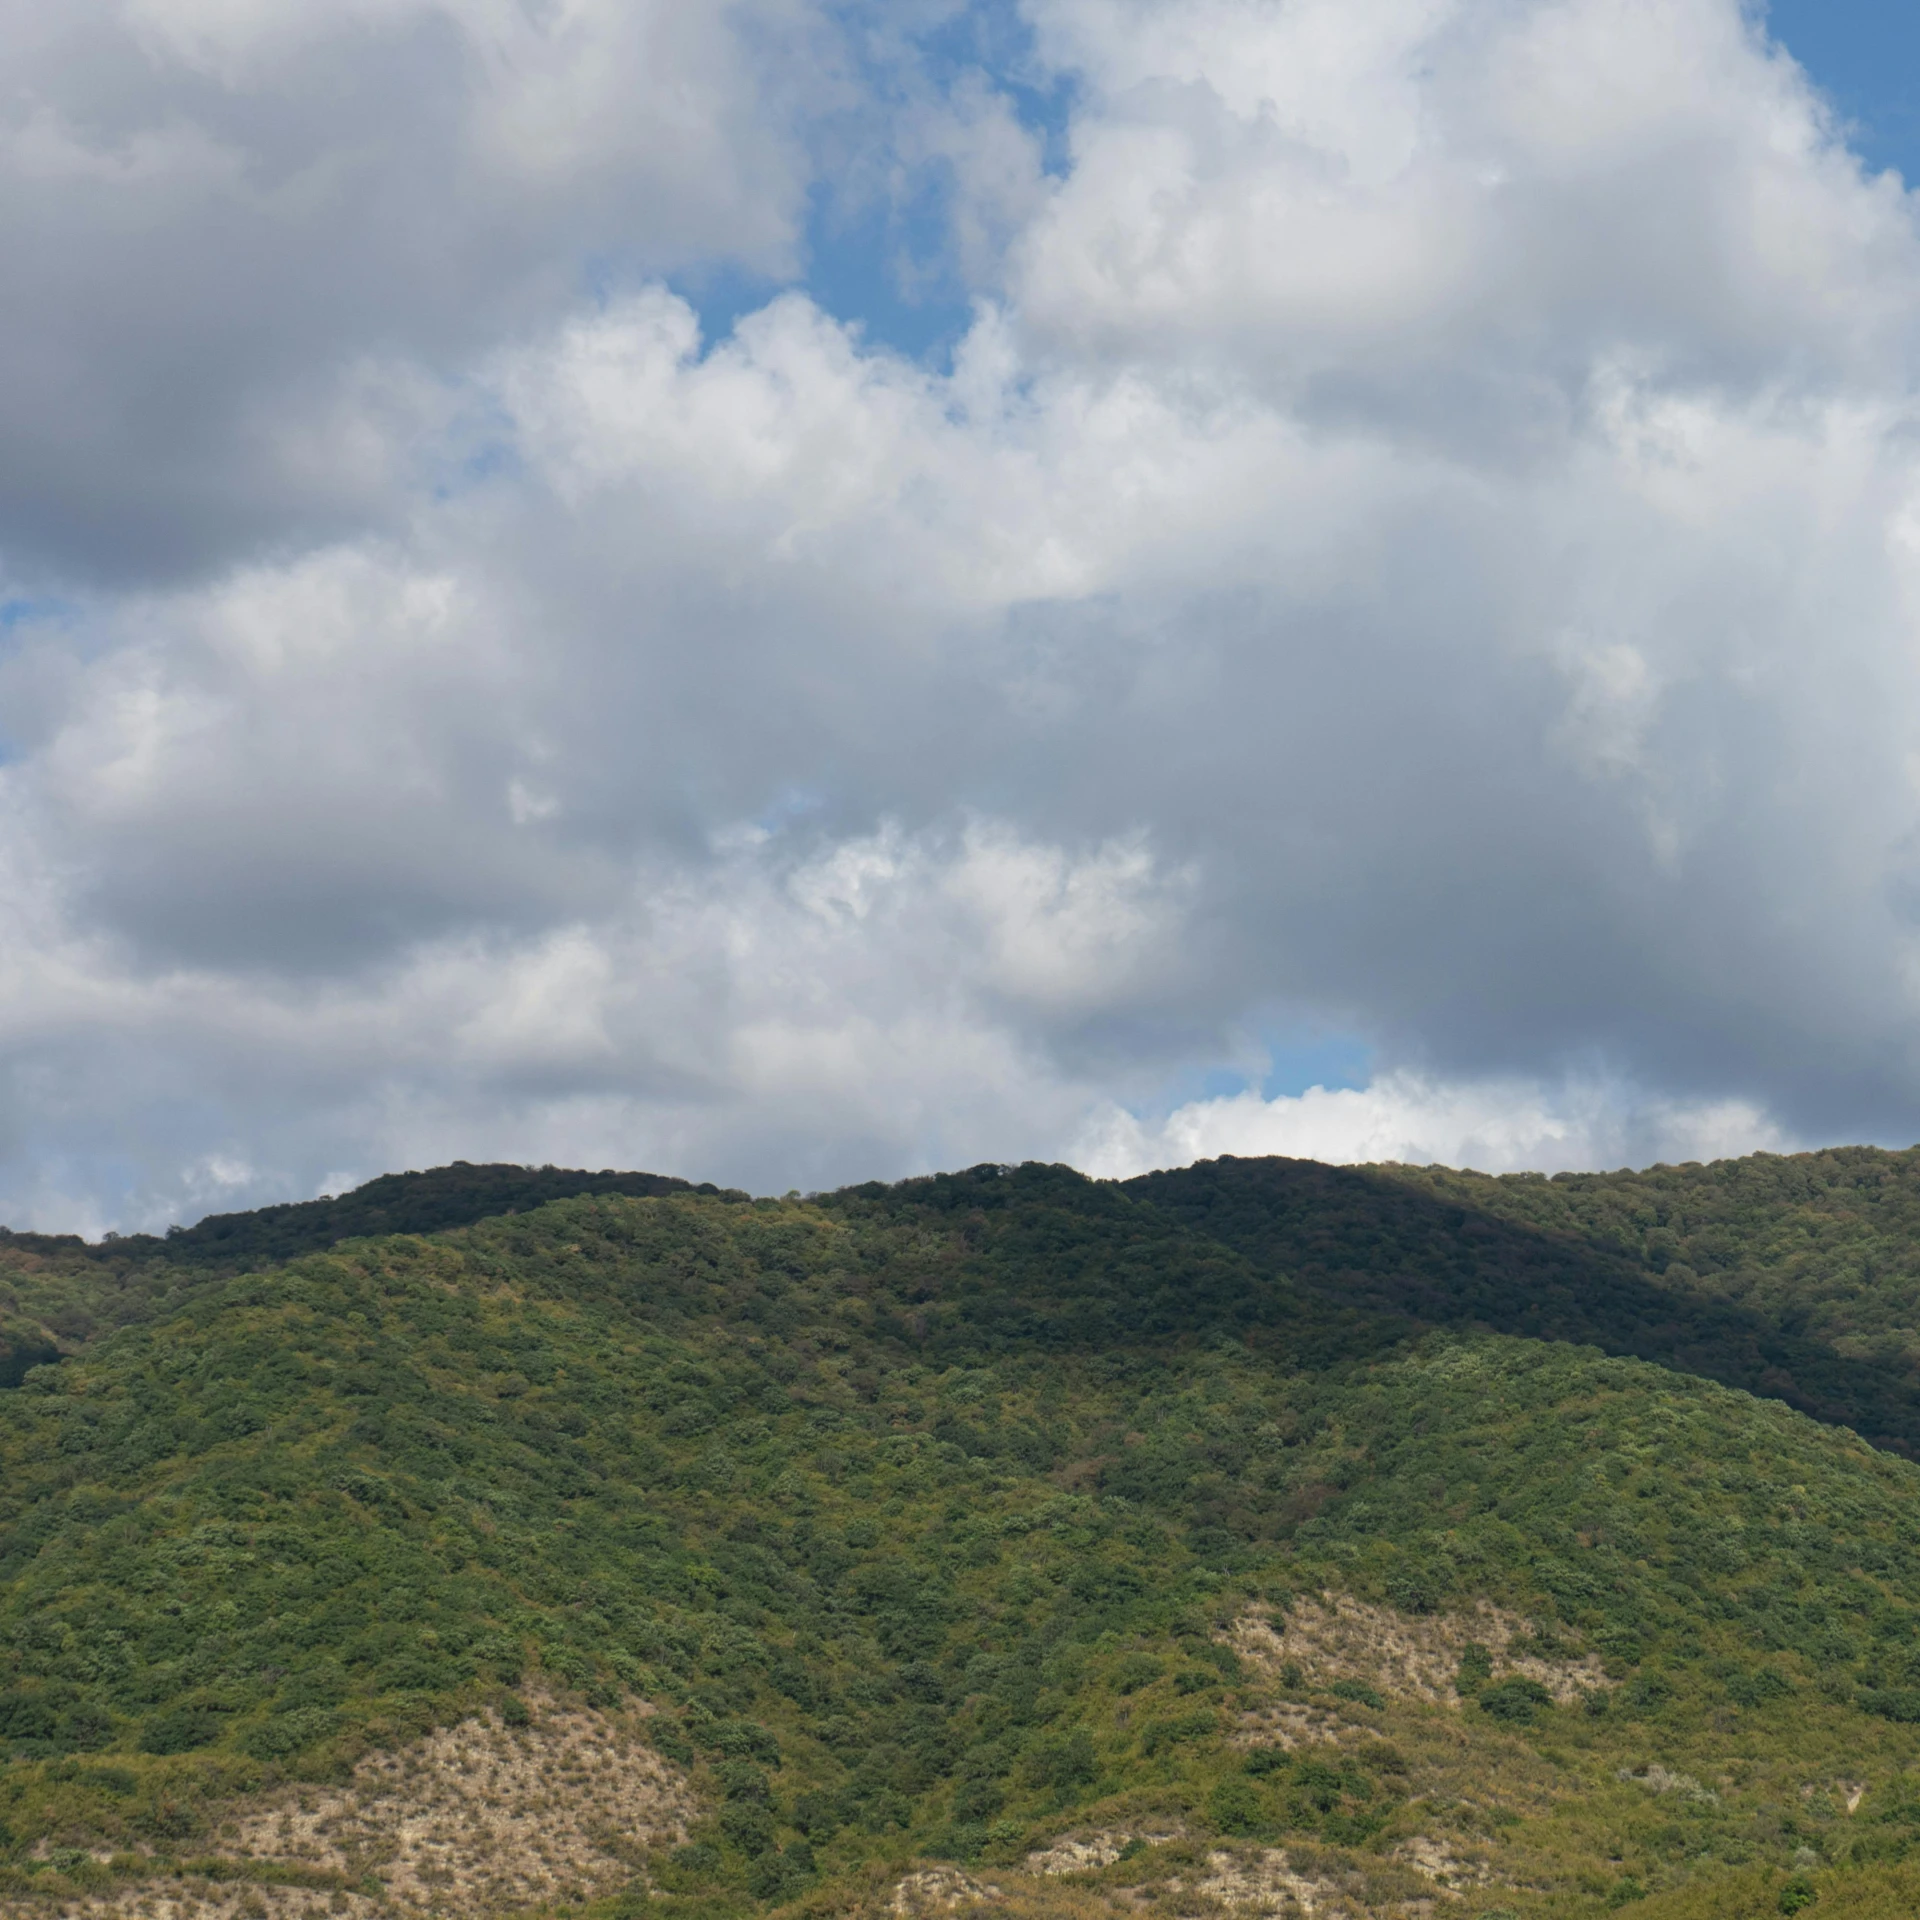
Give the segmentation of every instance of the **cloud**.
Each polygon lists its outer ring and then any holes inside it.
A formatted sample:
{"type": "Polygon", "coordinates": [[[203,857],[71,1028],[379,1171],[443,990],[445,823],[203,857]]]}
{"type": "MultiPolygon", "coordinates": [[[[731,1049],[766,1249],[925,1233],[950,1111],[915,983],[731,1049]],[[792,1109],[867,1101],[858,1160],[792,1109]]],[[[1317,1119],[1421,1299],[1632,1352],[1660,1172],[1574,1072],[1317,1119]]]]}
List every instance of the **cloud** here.
{"type": "Polygon", "coordinates": [[[16,1218],[132,1221],[453,1155],[641,1163],[775,1190],[1030,1152],[1116,1170],[1218,1150],[1565,1165],[1908,1132],[1917,1093],[1920,486],[1911,334],[1920,234],[1901,182],[1862,173],[1803,77],[1730,0],[1032,0],[1018,75],[950,56],[966,10],[930,6],[858,59],[858,14],[400,0],[328,8],[153,0],[11,31],[20,79],[0,158],[23,181],[0,381],[0,555],[23,583],[0,643],[0,1197],[16,1218]],[[950,169],[944,263],[977,303],[949,363],[895,353],[805,289],[806,204],[833,140],[854,141],[870,182],[950,169]],[[1199,1077],[1292,1025],[1350,1034],[1380,1065],[1368,1089],[1191,1101],[1199,1077]],[[664,275],[717,268],[799,278],[715,329],[664,275]],[[1051,174],[1035,97],[1072,102],[1051,174]]]}
{"type": "Polygon", "coordinates": [[[443,419],[443,383],[504,334],[549,322],[609,279],[729,264],[780,273],[793,265],[809,172],[800,89],[823,104],[834,95],[833,55],[806,0],[753,0],[722,10],[647,0],[576,0],[541,8],[506,0],[357,0],[347,5],[204,0],[77,0],[0,25],[0,242],[12,263],[0,299],[0,519],[14,566],[127,580],[180,577],[277,542],[336,537],[404,515],[420,443],[443,419]]]}
{"type": "Polygon", "coordinates": [[[1362,1089],[1310,1088],[1300,1095],[1263,1098],[1254,1091],[1185,1104],[1151,1125],[1118,1108],[1096,1118],[1076,1144],[1074,1161],[1098,1178],[1128,1178],[1140,1172],[1228,1155],[1309,1158],[1338,1163],[1435,1163],[1490,1172],[1574,1170],[1707,1160],[1761,1151],[1784,1152],[1793,1146],[1759,1109],[1741,1101],[1678,1104],[1591,1079],[1554,1086],[1519,1080],[1440,1085],[1401,1071],[1362,1089]]]}

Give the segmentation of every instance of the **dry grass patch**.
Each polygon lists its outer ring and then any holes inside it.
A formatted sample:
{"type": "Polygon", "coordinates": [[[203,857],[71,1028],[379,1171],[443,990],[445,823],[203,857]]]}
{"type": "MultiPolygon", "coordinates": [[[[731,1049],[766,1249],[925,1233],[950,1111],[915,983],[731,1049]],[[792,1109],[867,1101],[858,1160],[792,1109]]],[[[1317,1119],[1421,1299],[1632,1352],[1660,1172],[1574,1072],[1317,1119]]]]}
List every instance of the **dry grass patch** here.
{"type": "Polygon", "coordinates": [[[113,1889],[0,1899],[0,1915],[9,1920],[127,1920],[386,1920],[393,1910],[383,1902],[360,1893],[207,1880],[190,1874],[161,1881],[129,1882],[113,1889]]]}
{"type": "Polygon", "coordinates": [[[1427,1876],[1399,1863],[1370,1858],[1363,1860],[1316,1849],[1267,1847],[1213,1850],[1206,1858],[1207,1874],[1196,1883],[1196,1891],[1231,1913],[1283,1916],[1391,1916],[1396,1920],[1432,1912],[1435,1886],[1427,1876]]]}
{"type": "Polygon", "coordinates": [[[1485,1857],[1477,1853],[1463,1853],[1446,1840],[1429,1835],[1414,1835],[1392,1849],[1392,1856],[1424,1875],[1443,1891],[1454,1892],[1493,1884],[1496,1877],[1485,1857]]]}
{"type": "Polygon", "coordinates": [[[980,1881],[952,1867],[927,1867],[906,1875],[894,1886],[887,1911],[906,1920],[925,1920],[926,1916],[949,1915],[1000,1903],[1005,1898],[1000,1886],[980,1881]]]}
{"type": "MultiPolygon", "coordinates": [[[[511,1728],[490,1713],[445,1729],[402,1751],[366,1757],[343,1787],[290,1787],[230,1809],[209,1850],[238,1871],[286,1868],[339,1887],[289,1887],[234,1880],[128,1879],[117,1886],[68,1894],[57,1902],[75,1920],[314,1920],[323,1915],[359,1920],[380,1914],[480,1916],[599,1896],[631,1881],[646,1848],[681,1842],[696,1806],[684,1775],[639,1739],[639,1722],[537,1699],[531,1724],[511,1728]]],[[[47,1898],[0,1900],[0,1920],[46,1920],[47,1898]]]]}
{"type": "Polygon", "coordinates": [[[1098,1871],[1118,1862],[1137,1841],[1141,1847],[1161,1845],[1182,1837],[1182,1829],[1163,1824],[1155,1830],[1112,1828],[1061,1836],[1042,1849],[1029,1853],[1024,1862],[1025,1871],[1046,1876],[1098,1871]]]}
{"type": "Polygon", "coordinates": [[[1450,1707],[1460,1704],[1454,1684],[1463,1652],[1471,1642],[1487,1648],[1496,1680],[1516,1673],[1534,1679],[1562,1706],[1608,1684],[1597,1656],[1548,1657],[1530,1645],[1536,1634],[1532,1622],[1482,1601],[1471,1612],[1410,1616],[1345,1595],[1297,1599],[1283,1617],[1251,1610],[1235,1620],[1224,1637],[1240,1657],[1271,1679],[1290,1665],[1298,1668],[1306,1684],[1324,1687],[1355,1680],[1386,1694],[1450,1707]]]}
{"type": "Polygon", "coordinates": [[[418,1912],[501,1912],[547,1900],[592,1897],[627,1881],[645,1848],[681,1841],[695,1806],[683,1774],[639,1740],[636,1723],[585,1710],[568,1710],[549,1699],[537,1701],[533,1723],[511,1728],[490,1713],[436,1733],[410,1749],[363,1760],[345,1788],[286,1793],[243,1812],[219,1832],[219,1845],[241,1857],[379,1878],[393,1902],[418,1912]]]}

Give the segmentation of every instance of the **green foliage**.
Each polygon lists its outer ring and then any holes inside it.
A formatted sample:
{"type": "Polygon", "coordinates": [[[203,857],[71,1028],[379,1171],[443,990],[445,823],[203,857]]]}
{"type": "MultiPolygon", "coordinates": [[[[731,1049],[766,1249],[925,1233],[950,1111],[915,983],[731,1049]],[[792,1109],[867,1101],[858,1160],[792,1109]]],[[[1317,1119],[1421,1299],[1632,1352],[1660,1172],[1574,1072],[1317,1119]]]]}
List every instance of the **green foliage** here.
{"type": "Polygon", "coordinates": [[[1478,1695],[1478,1708],[1490,1717],[1512,1724],[1530,1724],[1541,1710],[1552,1705],[1552,1696],[1542,1684],[1528,1676],[1516,1674],[1485,1687],[1478,1695]]]}
{"type": "Polygon", "coordinates": [[[1492,1678],[1493,1666],[1490,1650],[1480,1642],[1468,1641],[1462,1650],[1455,1679],[1456,1690],[1463,1696],[1477,1694],[1492,1678]]]}
{"type": "MultiPolygon", "coordinates": [[[[1226,1180],[1250,1211],[1206,1225],[1166,1182],[1099,1186],[1059,1168],[989,1169],[799,1204],[589,1191],[444,1235],[343,1242],[263,1273],[230,1270],[281,1233],[332,1231],[340,1210],[206,1236],[226,1271],[155,1253],[12,1245],[10,1312],[64,1320],[65,1361],[0,1394],[0,1802],[20,1848],[79,1834],[118,1846],[187,1847],[224,1797],[288,1775],[317,1778],[486,1703],[522,1718],[529,1688],[654,1702],[647,1738],[694,1775],[711,1817],[657,1872],[664,1899],[719,1916],[728,1903],[828,1899],[823,1882],[919,1851],[1006,1862],[1048,1822],[1110,1794],[1156,1794],[1224,1837],[1377,1856],[1480,1788],[1434,1789],[1438,1753],[1383,1680],[1314,1681],[1295,1653],[1272,1675],[1237,1659],[1221,1628],[1248,1604],[1337,1589],[1418,1617],[1489,1601],[1528,1617],[1534,1659],[1606,1662],[1586,1714],[1468,1645],[1447,1738],[1479,1757],[1588,1750],[1613,1825],[1582,1859],[1632,1859],[1581,1897],[1630,1883],[1662,1901],[1688,1858],[1730,1874],[1756,1856],[1784,1862],[1819,1814],[1796,1799],[1734,1832],[1719,1801],[1646,1787],[1651,1753],[1708,1778],[1687,1743],[1787,1727],[1869,1753],[1892,1751],[1920,1711],[1920,1563],[1910,1542],[1920,1469],[1780,1404],[1597,1348],[1426,1326],[1395,1293],[1448,1210],[1462,1298],[1507,1312],[1481,1285],[1489,1248],[1534,1247],[1511,1273],[1537,1279],[1550,1252],[1567,1290],[1652,1258],[1646,1239],[1579,1269],[1528,1187],[1471,1216],[1446,1178],[1396,1171],[1368,1242],[1350,1211],[1274,1218],[1226,1180]],[[1346,1724],[1342,1742],[1295,1753],[1247,1742],[1276,1685],[1346,1724]],[[1374,1294],[1331,1285],[1364,1258],[1374,1294]]],[[[1897,1862],[1917,1819],[1853,1827],[1846,1843],[1897,1862]]],[[[487,1168],[420,1204],[480,1205],[487,1168]]]]}
{"type": "Polygon", "coordinates": [[[1353,1701],[1379,1709],[1386,1703],[1378,1690],[1364,1682],[1347,1679],[1334,1682],[1327,1691],[1337,1698],[1353,1701]]]}
{"type": "Polygon", "coordinates": [[[1276,1829],[1275,1815],[1267,1796],[1250,1779],[1229,1777],[1214,1787],[1207,1801],[1208,1819],[1217,1832],[1234,1837],[1265,1837],[1276,1829]]]}
{"type": "MultiPolygon", "coordinates": [[[[1920,1147],[1901,1154],[1860,1148],[1608,1174],[1487,1176],[1418,1167],[1334,1168],[1303,1161],[1223,1159],[1128,1182],[1126,1189],[1319,1298],[1419,1325],[1481,1326],[1530,1337],[1572,1341],[1649,1359],[1767,1396],[1911,1454],[1920,1451],[1920,1335],[1920,1147]]],[[[1412,1580],[1407,1611],[1420,1611],[1425,1587],[1412,1580]]]]}

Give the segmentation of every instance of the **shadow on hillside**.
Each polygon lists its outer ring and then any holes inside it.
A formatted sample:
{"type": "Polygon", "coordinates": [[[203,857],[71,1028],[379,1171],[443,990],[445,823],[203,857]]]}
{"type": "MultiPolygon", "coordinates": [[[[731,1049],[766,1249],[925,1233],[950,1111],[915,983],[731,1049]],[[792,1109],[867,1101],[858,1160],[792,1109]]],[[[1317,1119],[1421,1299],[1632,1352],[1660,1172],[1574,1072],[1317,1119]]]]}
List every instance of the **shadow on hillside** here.
{"type": "Polygon", "coordinates": [[[1749,1308],[1667,1284],[1639,1263],[1573,1236],[1539,1232],[1414,1190],[1381,1169],[1332,1167],[1305,1160],[1227,1158],[1128,1180],[1125,1190],[1323,1299],[1432,1326],[1479,1327],[1514,1335],[1592,1345],[1779,1400],[1825,1423],[1850,1427],[1878,1447],[1920,1459],[1920,1393],[1904,1372],[1878,1363],[1847,1358],[1823,1343],[1793,1334],[1749,1308]]]}
{"type": "Polygon", "coordinates": [[[590,1171],[457,1162],[427,1171],[383,1175],[341,1196],[271,1205],[250,1211],[208,1216],[193,1226],[172,1228],[164,1237],[145,1234],[113,1236],[91,1245],[76,1237],[0,1231],[5,1239],[29,1251],[49,1251],[120,1264],[150,1261],[222,1272],[277,1265],[353,1238],[440,1232],[586,1194],[612,1193],[641,1197],[682,1194],[745,1199],[732,1190],[644,1172],[590,1171]]]}

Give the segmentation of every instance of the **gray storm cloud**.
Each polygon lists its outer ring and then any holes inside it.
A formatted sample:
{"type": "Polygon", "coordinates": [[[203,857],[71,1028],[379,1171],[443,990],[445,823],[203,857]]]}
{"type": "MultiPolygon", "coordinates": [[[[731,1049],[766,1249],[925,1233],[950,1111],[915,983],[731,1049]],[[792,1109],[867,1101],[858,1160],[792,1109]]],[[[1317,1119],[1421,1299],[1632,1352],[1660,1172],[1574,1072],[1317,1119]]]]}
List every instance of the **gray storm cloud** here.
{"type": "Polygon", "coordinates": [[[1030,0],[1025,82],[1071,81],[1064,164],[1050,174],[994,74],[945,64],[881,82],[847,14],[471,0],[146,0],[1,27],[15,84],[0,155],[10,272],[0,304],[0,548],[15,587],[1,666],[0,1198],[15,1222],[134,1224],[458,1155],[645,1164],[774,1190],[1033,1153],[1111,1171],[1225,1150],[1568,1166],[1917,1131],[1920,471],[1913,426],[1920,229],[1900,181],[1863,174],[1802,77],[1730,0],[1030,0]],[[823,161],[857,136],[862,170],[945,168],[952,273],[978,296],[951,365],[911,362],[822,312],[805,291],[803,211],[823,161]],[[1262,1074],[1272,1034],[1341,1032],[1372,1051],[1370,1087],[1271,1097],[1195,1092],[1209,1068],[1262,1074]],[[659,276],[727,266],[795,282],[715,338],[659,276]]]}

